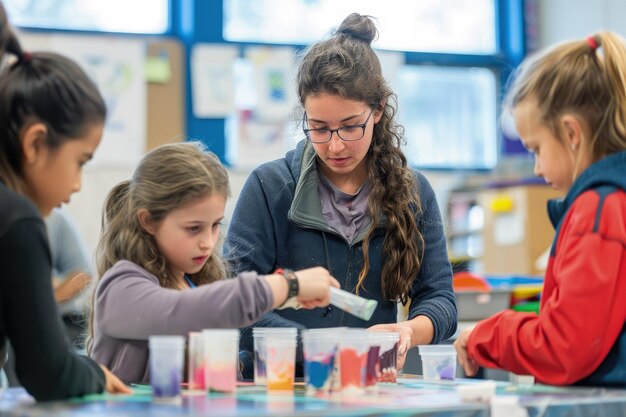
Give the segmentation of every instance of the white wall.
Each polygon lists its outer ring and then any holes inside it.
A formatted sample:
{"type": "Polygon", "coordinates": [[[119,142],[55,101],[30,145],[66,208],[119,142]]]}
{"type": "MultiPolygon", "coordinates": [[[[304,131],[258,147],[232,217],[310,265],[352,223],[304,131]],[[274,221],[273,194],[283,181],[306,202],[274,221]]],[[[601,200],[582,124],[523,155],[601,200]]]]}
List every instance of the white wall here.
{"type": "Polygon", "coordinates": [[[559,42],[571,39],[583,38],[601,30],[612,30],[626,37],[626,2],[622,0],[538,0],[539,16],[539,47],[544,47],[559,42]]]}

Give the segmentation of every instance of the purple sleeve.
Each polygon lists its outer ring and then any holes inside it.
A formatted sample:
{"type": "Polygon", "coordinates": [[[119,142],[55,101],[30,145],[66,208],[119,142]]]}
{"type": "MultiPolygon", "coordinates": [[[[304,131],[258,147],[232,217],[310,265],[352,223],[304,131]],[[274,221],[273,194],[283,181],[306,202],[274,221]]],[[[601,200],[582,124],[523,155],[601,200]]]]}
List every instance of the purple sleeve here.
{"type": "Polygon", "coordinates": [[[154,276],[128,262],[120,262],[107,273],[96,290],[95,311],[100,330],[111,337],[123,339],[146,340],[150,335],[161,334],[178,334],[185,335],[189,332],[209,328],[239,328],[252,324],[272,308],[273,299],[270,287],[265,279],[253,272],[241,273],[237,279],[227,279],[188,290],[178,290],[162,288],[154,276]],[[136,268],[121,268],[130,265],[136,268]]]}

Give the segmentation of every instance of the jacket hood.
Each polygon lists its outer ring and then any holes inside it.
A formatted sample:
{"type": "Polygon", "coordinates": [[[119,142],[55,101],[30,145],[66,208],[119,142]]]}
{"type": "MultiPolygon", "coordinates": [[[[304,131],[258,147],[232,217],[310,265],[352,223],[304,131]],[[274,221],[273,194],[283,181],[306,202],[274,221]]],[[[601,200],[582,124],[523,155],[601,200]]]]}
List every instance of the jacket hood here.
{"type": "Polygon", "coordinates": [[[626,190],[626,151],[622,151],[601,159],[588,167],[576,180],[567,194],[564,199],[549,200],[548,205],[548,212],[552,223],[556,227],[567,210],[578,196],[587,190],[603,186],[611,186],[622,190],[626,190]]]}

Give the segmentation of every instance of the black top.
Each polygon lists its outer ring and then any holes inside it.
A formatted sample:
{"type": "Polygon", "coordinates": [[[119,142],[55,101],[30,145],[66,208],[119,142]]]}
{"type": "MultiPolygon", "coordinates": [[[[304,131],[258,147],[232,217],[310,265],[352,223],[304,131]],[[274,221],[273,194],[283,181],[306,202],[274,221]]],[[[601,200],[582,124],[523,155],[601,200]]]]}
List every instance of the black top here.
{"type": "Polygon", "coordinates": [[[38,400],[60,399],[103,391],[105,382],[103,372],[97,364],[89,358],[75,354],[70,350],[57,309],[51,282],[51,257],[44,222],[34,205],[26,198],[12,191],[0,182],[0,346],[4,346],[8,338],[15,352],[16,373],[24,388],[38,400]]]}

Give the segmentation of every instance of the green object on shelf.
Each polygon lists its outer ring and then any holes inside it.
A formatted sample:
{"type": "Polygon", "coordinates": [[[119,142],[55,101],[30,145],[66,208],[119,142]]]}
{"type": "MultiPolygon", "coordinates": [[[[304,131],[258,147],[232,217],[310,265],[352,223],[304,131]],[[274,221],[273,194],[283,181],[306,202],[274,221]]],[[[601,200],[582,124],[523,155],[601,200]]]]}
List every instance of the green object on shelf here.
{"type": "Polygon", "coordinates": [[[514,306],[511,308],[515,311],[524,312],[533,312],[538,314],[539,312],[540,301],[532,301],[530,302],[522,303],[514,306]]]}

